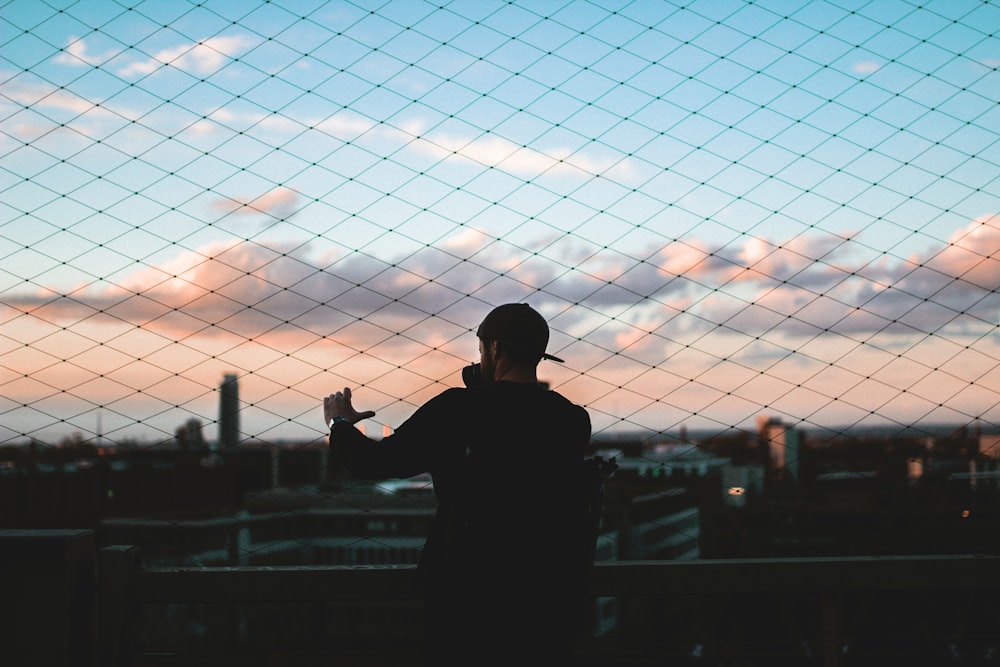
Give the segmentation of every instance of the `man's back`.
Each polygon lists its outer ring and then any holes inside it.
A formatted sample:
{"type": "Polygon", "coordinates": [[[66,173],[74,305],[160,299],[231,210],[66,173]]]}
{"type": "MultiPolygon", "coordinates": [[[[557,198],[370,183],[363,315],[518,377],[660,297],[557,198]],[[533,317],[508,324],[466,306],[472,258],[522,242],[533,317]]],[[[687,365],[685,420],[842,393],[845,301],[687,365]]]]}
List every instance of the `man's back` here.
{"type": "Polygon", "coordinates": [[[590,421],[585,410],[535,385],[501,382],[470,390],[455,390],[455,407],[464,410],[459,422],[470,432],[442,435],[443,441],[460,440],[465,447],[444,446],[457,453],[432,470],[441,503],[422,563],[435,636],[442,627],[445,634],[434,641],[452,658],[474,651],[476,660],[510,658],[528,645],[533,653],[569,649],[582,602],[589,531],[586,496],[580,482],[581,467],[590,435],[590,421]]]}

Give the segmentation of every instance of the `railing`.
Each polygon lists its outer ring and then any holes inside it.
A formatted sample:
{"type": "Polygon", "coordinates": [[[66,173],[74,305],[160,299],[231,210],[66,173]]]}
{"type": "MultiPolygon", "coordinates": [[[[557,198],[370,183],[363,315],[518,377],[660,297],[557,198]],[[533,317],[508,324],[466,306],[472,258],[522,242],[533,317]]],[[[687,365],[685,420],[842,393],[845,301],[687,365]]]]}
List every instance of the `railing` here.
{"type": "MultiPolygon", "coordinates": [[[[419,592],[413,566],[355,566],[156,568],[142,566],[139,548],[121,545],[95,549],[95,533],[91,530],[0,531],[0,568],[5,577],[0,604],[0,647],[3,664],[72,667],[232,666],[249,667],[377,666],[417,664],[419,654],[419,592]],[[200,639],[188,633],[187,618],[202,624],[200,639]]],[[[999,555],[941,555],[829,558],[599,562],[593,568],[591,590],[600,617],[579,642],[577,665],[591,667],[618,665],[792,666],[855,667],[873,665],[992,665],[1000,658],[999,555]]]]}
{"type": "MultiPolygon", "coordinates": [[[[926,557],[882,557],[733,560],[674,562],[604,562],[594,565],[591,591],[595,597],[616,599],[620,627],[606,635],[586,637],[578,647],[580,665],[659,664],[670,660],[709,665],[860,665],[901,658],[911,664],[949,664],[931,661],[962,650],[968,664],[989,664],[998,640],[989,638],[999,619],[994,601],[1000,590],[1000,556],[951,555],[926,557]],[[919,619],[931,620],[931,633],[919,619]]],[[[137,605],[201,603],[235,605],[275,602],[298,603],[417,601],[418,595],[414,567],[287,567],[141,568],[136,548],[118,545],[100,551],[100,665],[197,664],[199,650],[143,656],[137,648],[134,610],[137,605]]],[[[368,665],[417,663],[418,642],[381,642],[354,642],[344,653],[368,665]]],[[[282,654],[283,665],[310,665],[338,654],[335,647],[297,647],[282,654]]],[[[201,656],[215,664],[273,664],[256,652],[231,647],[201,656]]],[[[353,664],[343,655],[336,664],[353,664]]]]}

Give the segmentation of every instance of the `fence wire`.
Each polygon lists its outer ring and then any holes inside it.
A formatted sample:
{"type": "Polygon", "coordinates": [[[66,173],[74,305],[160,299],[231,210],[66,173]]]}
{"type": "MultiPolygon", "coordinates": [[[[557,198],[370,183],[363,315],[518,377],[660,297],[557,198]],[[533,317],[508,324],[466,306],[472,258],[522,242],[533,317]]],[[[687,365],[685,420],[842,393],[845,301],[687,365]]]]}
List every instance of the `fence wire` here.
{"type": "Polygon", "coordinates": [[[477,357],[475,327],[494,304],[525,300],[550,319],[553,352],[567,363],[542,362],[542,379],[590,411],[597,437],[628,431],[654,439],[683,432],[756,431],[762,414],[792,427],[838,433],[875,424],[903,430],[940,424],[1000,427],[1000,37],[1000,4],[976,0],[697,1],[385,2],[321,1],[209,2],[10,0],[0,8],[0,207],[0,443],[77,441],[148,446],[172,441],[191,419],[210,442],[219,439],[220,386],[227,374],[238,377],[239,441],[310,441],[324,434],[319,397],[352,386],[359,407],[378,411],[367,432],[391,429],[436,392],[461,383],[460,368],[477,357]]]}

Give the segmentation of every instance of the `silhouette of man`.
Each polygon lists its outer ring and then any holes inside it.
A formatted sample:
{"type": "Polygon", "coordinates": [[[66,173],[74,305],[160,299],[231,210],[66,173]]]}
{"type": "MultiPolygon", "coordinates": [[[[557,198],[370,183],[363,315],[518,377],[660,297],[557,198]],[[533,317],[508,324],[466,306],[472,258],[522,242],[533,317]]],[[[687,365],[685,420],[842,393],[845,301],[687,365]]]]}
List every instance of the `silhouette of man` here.
{"type": "Polygon", "coordinates": [[[527,304],[511,303],[494,308],[478,327],[480,362],[464,370],[482,370],[478,380],[463,372],[467,388],[449,388],[420,407],[390,435],[377,442],[368,438],[352,425],[375,414],[371,411],[359,412],[353,406],[349,388],[324,398],[324,416],[330,427],[330,447],[355,477],[366,479],[404,478],[430,472],[438,505],[417,569],[424,589],[426,665],[500,665],[528,659],[534,664],[564,664],[571,659],[585,597],[588,529],[579,474],[592,431],[587,410],[538,384],[537,366],[542,359],[563,361],[546,353],[550,329],[542,316],[527,304]]]}

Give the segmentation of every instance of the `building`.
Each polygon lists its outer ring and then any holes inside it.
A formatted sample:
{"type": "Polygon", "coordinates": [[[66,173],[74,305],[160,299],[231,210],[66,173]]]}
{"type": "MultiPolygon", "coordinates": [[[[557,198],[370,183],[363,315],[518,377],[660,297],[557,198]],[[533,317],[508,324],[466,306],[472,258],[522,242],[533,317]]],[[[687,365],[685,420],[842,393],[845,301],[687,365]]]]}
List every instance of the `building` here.
{"type": "Polygon", "coordinates": [[[795,482],[799,480],[799,460],[801,440],[799,431],[782,423],[781,419],[760,415],[758,419],[758,435],[764,455],[769,479],[795,482]]]}
{"type": "Polygon", "coordinates": [[[240,436],[238,379],[236,374],[225,374],[219,389],[220,396],[219,413],[219,428],[218,447],[222,449],[232,448],[238,444],[240,436]]]}

